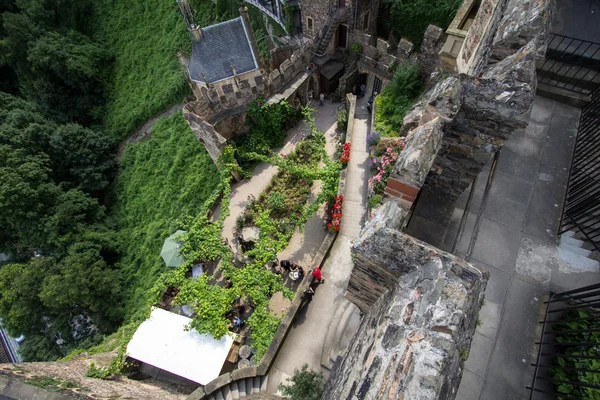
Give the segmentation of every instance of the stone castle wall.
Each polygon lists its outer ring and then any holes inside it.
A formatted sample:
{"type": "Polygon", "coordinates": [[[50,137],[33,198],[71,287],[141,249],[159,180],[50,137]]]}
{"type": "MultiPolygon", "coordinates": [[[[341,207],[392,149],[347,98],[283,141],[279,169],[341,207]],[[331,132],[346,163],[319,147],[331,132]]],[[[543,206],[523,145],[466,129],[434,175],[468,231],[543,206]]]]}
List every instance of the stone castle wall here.
{"type": "MultiPolygon", "coordinates": [[[[305,71],[312,57],[313,45],[311,41],[291,53],[290,57],[285,60],[269,74],[261,69],[244,74],[209,85],[189,80],[195,95],[195,100],[186,102],[183,108],[184,117],[197,138],[204,144],[212,160],[216,163],[228,139],[245,132],[246,128],[244,124],[248,103],[260,97],[267,98],[271,95],[279,92],[295,78],[305,71]]],[[[309,81],[303,86],[299,86],[295,92],[303,91],[300,97],[303,102],[307,102],[309,81]]],[[[318,79],[315,86],[314,90],[318,94],[318,79]]]]}
{"type": "Polygon", "coordinates": [[[357,280],[351,281],[347,296],[365,312],[359,330],[350,343],[345,358],[336,362],[325,388],[323,400],[352,399],[454,399],[461,377],[461,369],[476,327],[477,315],[483,301],[483,295],[488,277],[487,273],[450,254],[439,251],[396,230],[371,224],[364,229],[353,248],[355,263],[353,274],[364,274],[363,285],[356,287],[357,280]]]}
{"type": "MultiPolygon", "coordinates": [[[[505,14],[493,17],[499,21],[510,21],[511,26],[519,26],[531,40],[521,47],[523,38],[507,28],[484,32],[487,39],[497,37],[497,48],[490,47],[487,52],[480,53],[480,58],[473,58],[472,68],[486,64],[475,76],[464,74],[450,77],[432,87],[405,118],[401,135],[406,135],[412,130],[436,117],[442,121],[444,135],[441,147],[423,185],[400,186],[404,181],[393,176],[388,183],[387,193],[398,199],[417,196],[422,187],[426,190],[433,191],[435,196],[451,203],[457,199],[515,130],[526,128],[537,84],[535,67],[549,30],[548,15],[552,7],[552,0],[536,1],[536,7],[529,7],[529,3],[523,4],[524,10],[516,11],[517,0],[510,2],[505,14]],[[497,59],[488,59],[496,48],[497,59]],[[509,44],[511,36],[515,41],[509,44]]],[[[484,15],[480,18],[486,19],[490,14],[484,15]]],[[[495,23],[487,26],[497,27],[495,23]]]]}

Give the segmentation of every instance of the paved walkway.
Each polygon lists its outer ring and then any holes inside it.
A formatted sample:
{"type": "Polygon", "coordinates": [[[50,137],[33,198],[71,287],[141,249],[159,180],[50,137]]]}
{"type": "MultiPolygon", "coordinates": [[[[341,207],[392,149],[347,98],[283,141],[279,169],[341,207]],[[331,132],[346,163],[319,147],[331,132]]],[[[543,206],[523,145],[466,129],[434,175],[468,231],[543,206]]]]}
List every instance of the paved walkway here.
{"type": "MultiPolygon", "coordinates": [[[[472,237],[477,216],[481,215],[480,230],[476,233],[471,263],[482,266],[491,273],[485,294],[485,302],[480,314],[481,325],[477,327],[457,397],[462,400],[528,399],[527,385],[531,384],[533,369],[529,363],[535,360],[537,349],[534,343],[539,339],[538,329],[549,291],[561,291],[597,282],[600,274],[587,272],[561,258],[557,246],[559,242],[556,236],[580,110],[536,96],[529,126],[526,130],[514,133],[501,151],[488,197],[482,207],[482,200],[489,169],[484,170],[479,176],[463,236],[457,250],[457,255],[464,257],[472,237]]],[[[468,192],[459,201],[444,245],[451,250],[468,192]]]]}
{"type": "MultiPolygon", "coordinates": [[[[224,221],[223,237],[231,241],[233,240],[236,220],[238,216],[242,214],[248,202],[248,196],[252,194],[256,197],[263,192],[273,177],[278,172],[278,167],[272,165],[262,161],[253,171],[252,178],[237,183],[232,186],[230,209],[230,214],[224,221]]],[[[317,128],[323,132],[326,136],[328,151],[335,151],[335,146],[330,143],[335,143],[336,129],[336,115],[337,105],[327,101],[323,107],[317,107],[314,115],[317,128]]],[[[309,127],[303,121],[289,131],[282,148],[275,150],[282,154],[289,154],[295,147],[310,131],[309,127]]],[[[295,254],[302,246],[303,242],[294,237],[290,243],[288,252],[302,258],[301,254],[295,254]]],[[[215,212],[215,216],[219,215],[220,209],[215,212]]]]}
{"type": "Polygon", "coordinates": [[[286,378],[292,376],[295,369],[300,369],[303,364],[316,371],[322,371],[327,378],[329,370],[322,367],[321,363],[324,349],[331,348],[335,350],[341,350],[339,342],[347,343],[358,328],[359,318],[358,309],[344,297],[353,266],[350,249],[364,222],[366,213],[367,189],[366,169],[368,157],[366,142],[368,116],[365,98],[358,101],[355,118],[350,161],[348,165],[348,171],[341,228],[340,232],[324,264],[323,271],[326,282],[317,288],[312,302],[300,312],[283,345],[269,373],[267,392],[276,393],[280,382],[285,382],[286,378]],[[339,331],[340,324],[343,329],[341,337],[331,333],[339,331]]]}

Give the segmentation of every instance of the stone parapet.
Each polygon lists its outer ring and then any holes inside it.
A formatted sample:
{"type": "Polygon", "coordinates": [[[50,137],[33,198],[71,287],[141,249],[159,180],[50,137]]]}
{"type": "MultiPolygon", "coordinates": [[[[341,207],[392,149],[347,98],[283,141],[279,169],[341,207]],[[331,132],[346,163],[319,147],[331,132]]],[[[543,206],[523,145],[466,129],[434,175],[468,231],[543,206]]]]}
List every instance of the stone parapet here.
{"type": "Polygon", "coordinates": [[[520,48],[533,40],[535,43],[537,61],[543,60],[545,56],[553,13],[555,0],[508,0],[504,14],[492,43],[492,52],[490,61],[493,62],[499,61],[515,53],[520,48]]]}
{"type": "Polygon", "coordinates": [[[487,65],[488,59],[488,52],[491,43],[494,38],[497,28],[503,15],[503,11],[507,0],[482,0],[476,16],[468,31],[456,60],[457,72],[473,76],[478,76],[482,69],[487,65]]]}
{"type": "Polygon", "coordinates": [[[392,399],[454,399],[462,374],[462,367],[476,327],[477,316],[483,301],[485,288],[489,274],[457,257],[439,250],[400,232],[386,227],[369,225],[353,245],[355,265],[346,296],[358,305],[365,314],[358,331],[351,342],[344,359],[336,363],[327,382],[323,399],[328,400],[352,398],[392,399]]]}
{"type": "Polygon", "coordinates": [[[410,209],[424,183],[434,161],[441,146],[443,134],[441,118],[437,117],[411,131],[406,138],[406,143],[404,148],[400,154],[388,181],[385,191],[385,193],[392,198],[404,200],[401,205],[410,209]]]}

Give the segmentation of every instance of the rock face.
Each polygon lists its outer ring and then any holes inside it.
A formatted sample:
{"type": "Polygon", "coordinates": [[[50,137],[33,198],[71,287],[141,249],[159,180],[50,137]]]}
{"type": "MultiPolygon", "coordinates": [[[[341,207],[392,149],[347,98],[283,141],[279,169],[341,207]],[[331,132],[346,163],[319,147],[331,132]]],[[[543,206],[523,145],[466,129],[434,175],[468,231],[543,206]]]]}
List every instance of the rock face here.
{"type": "Polygon", "coordinates": [[[487,273],[450,254],[437,250],[396,230],[371,225],[365,229],[354,245],[355,265],[347,296],[366,313],[356,335],[349,346],[346,358],[336,363],[326,386],[323,400],[349,399],[454,399],[462,373],[462,364],[467,356],[488,277],[487,273]]]}

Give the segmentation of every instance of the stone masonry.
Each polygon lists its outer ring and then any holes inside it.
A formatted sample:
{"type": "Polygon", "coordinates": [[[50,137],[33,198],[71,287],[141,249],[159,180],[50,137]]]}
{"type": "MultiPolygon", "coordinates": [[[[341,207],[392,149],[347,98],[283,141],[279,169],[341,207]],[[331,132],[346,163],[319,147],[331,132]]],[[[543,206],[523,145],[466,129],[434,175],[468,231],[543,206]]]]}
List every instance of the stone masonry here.
{"type": "MultiPolygon", "coordinates": [[[[530,3],[524,4],[526,12],[516,12],[514,4],[510,2],[507,15],[494,16],[499,20],[510,19],[512,26],[521,26],[530,42],[521,46],[522,38],[506,33],[510,30],[503,24],[498,32],[497,49],[505,57],[488,65],[478,73],[476,77],[465,74],[452,76],[434,85],[404,119],[401,136],[437,117],[441,119],[444,134],[440,149],[423,186],[432,196],[453,203],[471,183],[484,166],[514,131],[526,127],[537,83],[535,73],[536,65],[543,39],[548,35],[547,15],[552,6],[551,0],[545,0],[535,4],[545,4],[545,7],[530,7],[530,3]],[[511,36],[516,42],[512,45],[507,44],[511,36]]],[[[414,186],[403,192],[398,185],[398,180],[392,176],[388,184],[387,194],[399,199],[415,197],[422,187],[414,186]]],[[[482,60],[471,60],[478,65],[488,61],[487,52],[482,60]]],[[[490,18],[489,13],[480,18],[490,18]]],[[[493,34],[485,31],[488,36],[493,34]]]]}
{"type": "Polygon", "coordinates": [[[461,378],[463,361],[467,354],[476,325],[477,315],[483,301],[483,295],[488,277],[487,273],[450,254],[438,251],[426,244],[395,230],[371,224],[364,229],[354,246],[355,265],[346,296],[366,312],[359,330],[351,342],[343,361],[338,360],[327,382],[323,400],[349,399],[454,399],[461,378]]]}

